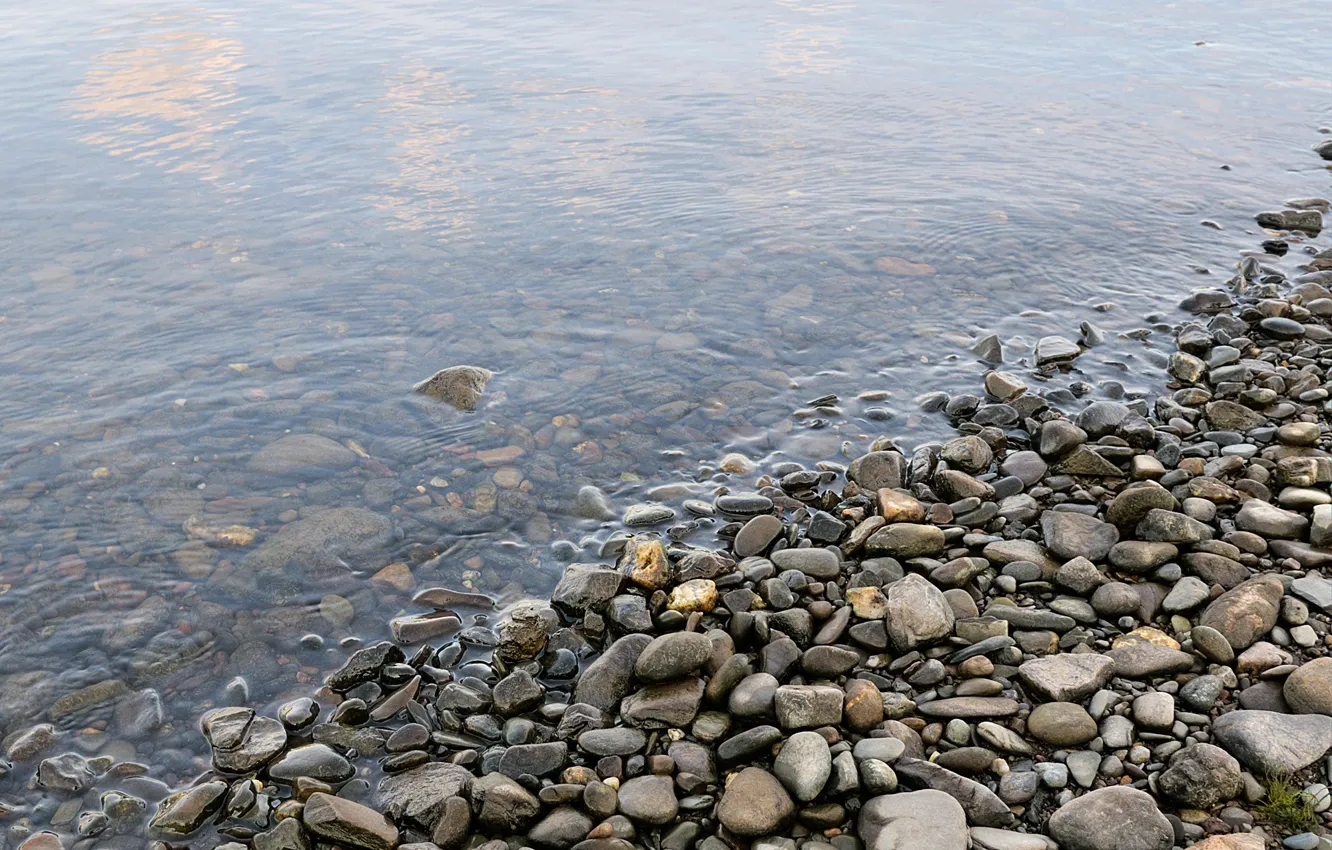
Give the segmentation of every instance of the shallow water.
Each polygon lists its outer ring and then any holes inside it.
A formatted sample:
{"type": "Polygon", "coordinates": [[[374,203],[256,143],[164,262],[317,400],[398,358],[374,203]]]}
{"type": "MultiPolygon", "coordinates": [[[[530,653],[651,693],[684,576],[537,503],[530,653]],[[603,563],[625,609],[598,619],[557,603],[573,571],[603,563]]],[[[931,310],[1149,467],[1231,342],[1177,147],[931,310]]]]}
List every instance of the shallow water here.
{"type": "MultiPolygon", "coordinates": [[[[912,446],[947,428],[910,401],[921,391],[978,387],[969,341],[993,330],[1017,363],[1038,337],[1092,322],[1110,335],[1146,325],[1145,313],[1178,322],[1174,304],[1195,286],[1220,284],[1259,237],[1251,215],[1286,198],[1332,192],[1326,168],[1308,149],[1332,114],[1325,50],[1332,7],[1292,2],[809,2],[768,0],[698,3],[145,3],[12,1],[0,9],[0,177],[7,188],[0,228],[0,731],[7,737],[38,720],[56,719],[68,748],[146,762],[164,784],[187,781],[206,766],[193,719],[242,675],[255,705],[306,692],[347,655],[339,640],[382,636],[411,593],[370,575],[389,562],[407,563],[414,585],[468,582],[505,600],[548,589],[569,557],[592,559],[608,531],[568,514],[572,495],[585,483],[608,490],[618,510],[650,497],[712,496],[716,460],[729,450],[763,461],[848,459],[881,433],[912,446]],[[285,433],[325,435],[358,453],[354,465],[326,479],[256,473],[250,456],[285,433]],[[288,563],[253,553],[325,507],[357,507],[379,515],[364,550],[333,549],[316,533],[288,563]],[[466,416],[409,392],[413,382],[456,362],[496,371],[480,411],[466,416]],[[128,692],[160,695],[165,725],[150,731],[132,722],[128,692]],[[250,546],[218,546],[217,530],[236,523],[257,532],[250,546]],[[826,393],[841,395],[841,415],[796,413],[826,393]],[[300,649],[306,633],[322,635],[326,649],[300,649]]],[[[1109,342],[1078,360],[1085,379],[1111,395],[1155,387],[1161,362],[1154,339],[1109,342]]],[[[2,800],[39,827],[79,809],[27,791],[32,765],[15,765],[2,800]]]]}

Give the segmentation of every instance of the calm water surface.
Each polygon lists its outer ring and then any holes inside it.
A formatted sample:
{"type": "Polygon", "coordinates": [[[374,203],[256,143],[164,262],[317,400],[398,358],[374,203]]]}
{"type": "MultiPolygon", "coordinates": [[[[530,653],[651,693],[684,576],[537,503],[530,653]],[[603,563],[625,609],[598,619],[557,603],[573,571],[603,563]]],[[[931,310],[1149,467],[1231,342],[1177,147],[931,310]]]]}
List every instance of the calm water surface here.
{"type": "MultiPolygon", "coordinates": [[[[255,705],[306,692],[345,657],[344,637],[381,637],[416,585],[465,582],[505,599],[550,588],[566,558],[591,559],[610,530],[571,514],[572,495],[586,483],[606,489],[618,510],[643,499],[712,498],[717,459],[735,450],[761,463],[846,459],[882,433],[917,444],[947,427],[911,403],[925,389],[974,389],[983,367],[966,353],[978,334],[998,331],[1016,363],[1038,337],[1092,322],[1113,336],[1164,316],[1194,286],[1219,283],[1258,237],[1251,215],[1286,198],[1332,192],[1328,174],[1308,147],[1332,120],[1331,5],[1303,2],[1089,2],[722,0],[660,4],[609,2],[10,2],[0,7],[0,271],[0,734],[55,719],[65,748],[147,763],[165,784],[188,781],[206,766],[193,719],[242,675],[255,705]],[[354,452],[331,477],[275,473],[253,455],[284,434],[322,434],[354,452]],[[412,383],[457,362],[495,370],[482,409],[468,416],[410,393],[412,383]],[[804,403],[830,392],[842,396],[842,415],[805,418],[804,403]],[[253,542],[225,547],[220,528],[250,529],[253,542]],[[324,649],[300,647],[305,634],[323,636],[324,649]]],[[[1146,391],[1160,375],[1159,336],[1098,347],[1078,362],[1103,393],[1146,391]]],[[[17,822],[64,828],[98,796],[33,795],[31,764],[14,766],[0,798],[17,822]]]]}

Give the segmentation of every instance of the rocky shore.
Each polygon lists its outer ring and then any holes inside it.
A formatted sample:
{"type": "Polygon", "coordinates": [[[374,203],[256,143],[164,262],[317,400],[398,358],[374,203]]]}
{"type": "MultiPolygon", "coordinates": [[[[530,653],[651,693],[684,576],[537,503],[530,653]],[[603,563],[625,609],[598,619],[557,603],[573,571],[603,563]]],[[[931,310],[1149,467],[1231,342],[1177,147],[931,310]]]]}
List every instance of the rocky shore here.
{"type": "MultiPolygon", "coordinates": [[[[1196,293],[1183,306],[1199,316],[1175,328],[1169,385],[1156,399],[1085,400],[1075,363],[1097,334],[1041,339],[1030,362],[1005,363],[1000,340],[980,339],[974,354],[993,365],[977,395],[930,394],[919,405],[950,417],[958,437],[908,449],[885,437],[848,465],[760,467],[738,455],[718,464],[752,489],[720,488],[713,501],[630,506],[596,563],[569,563],[549,600],[489,612],[490,600],[468,590],[426,588],[414,598],[422,612],[393,621],[394,641],[361,647],[314,692],[266,717],[243,705],[216,709],[199,720],[215,770],[156,806],[118,791],[83,800],[71,834],[12,835],[25,850],[93,847],[148,817],[153,848],[428,850],[728,850],[1113,850],[1330,848],[1332,717],[1332,465],[1328,372],[1332,364],[1332,250],[1315,246],[1327,203],[1309,198],[1256,218],[1272,237],[1242,259],[1228,287],[1196,293]],[[662,533],[683,514],[714,523],[717,545],[705,549],[662,533]],[[1299,276],[1288,276],[1264,260],[1306,253],[1299,276]]],[[[124,766],[74,753],[49,754],[56,732],[44,723],[9,737],[6,756],[40,786],[78,796],[124,766]]],[[[422,391],[475,406],[490,373],[460,366],[458,388],[437,374],[422,391]]],[[[580,495],[591,514],[610,510],[602,493],[580,495]]]]}

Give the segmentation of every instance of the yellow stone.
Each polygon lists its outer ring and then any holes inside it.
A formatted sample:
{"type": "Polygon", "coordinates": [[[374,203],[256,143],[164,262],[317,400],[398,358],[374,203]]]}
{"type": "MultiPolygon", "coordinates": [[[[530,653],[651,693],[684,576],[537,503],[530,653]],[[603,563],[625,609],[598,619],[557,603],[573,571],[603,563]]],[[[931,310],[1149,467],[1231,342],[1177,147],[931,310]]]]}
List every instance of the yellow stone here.
{"type": "Polygon", "coordinates": [[[410,568],[405,562],[395,562],[384,567],[372,576],[371,584],[383,589],[408,592],[415,586],[415,580],[410,568]]]}
{"type": "Polygon", "coordinates": [[[846,591],[846,598],[858,618],[868,620],[881,619],[887,615],[887,598],[877,586],[852,588],[846,591]]]}
{"type": "Polygon", "coordinates": [[[685,613],[691,613],[696,611],[706,613],[711,612],[716,606],[719,599],[715,582],[707,579],[693,579],[680,584],[671,591],[667,604],[669,609],[685,613]]]}
{"type": "Polygon", "coordinates": [[[242,547],[251,545],[257,536],[259,530],[241,525],[213,526],[206,524],[197,516],[191,516],[183,524],[183,528],[189,537],[220,547],[242,547]]]}
{"type": "Polygon", "coordinates": [[[96,480],[106,479],[110,477],[110,470],[106,467],[98,467],[92,471],[92,478],[96,480]]]}
{"type": "Polygon", "coordinates": [[[880,513],[887,523],[901,522],[918,523],[924,520],[926,515],[926,510],[923,504],[910,495],[891,489],[879,489],[878,494],[880,513]]]}
{"type": "Polygon", "coordinates": [[[662,540],[652,535],[636,535],[629,540],[619,562],[620,570],[633,582],[642,587],[653,590],[664,588],[669,582],[672,571],[662,540]]]}
{"type": "Polygon", "coordinates": [[[335,626],[348,627],[354,619],[355,614],[353,604],[342,596],[331,594],[323,597],[318,608],[322,618],[335,626]]]}
{"type": "Polygon", "coordinates": [[[737,453],[729,453],[722,458],[719,464],[719,468],[724,471],[733,474],[747,474],[751,472],[755,469],[755,464],[747,458],[737,453]]]}
{"type": "Polygon", "coordinates": [[[1180,649],[1180,643],[1159,629],[1148,626],[1142,626],[1125,635],[1119,636],[1112,641],[1112,648],[1131,645],[1151,644],[1176,650],[1180,649]]]}

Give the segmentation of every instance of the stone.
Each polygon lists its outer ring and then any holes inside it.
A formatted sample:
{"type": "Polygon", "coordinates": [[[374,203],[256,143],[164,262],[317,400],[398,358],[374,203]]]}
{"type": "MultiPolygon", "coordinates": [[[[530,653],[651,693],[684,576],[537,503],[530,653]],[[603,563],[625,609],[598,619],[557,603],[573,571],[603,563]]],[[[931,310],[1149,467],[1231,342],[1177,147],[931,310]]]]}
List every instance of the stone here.
{"type": "Polygon", "coordinates": [[[784,729],[799,729],[839,724],[841,720],[844,694],[839,687],[825,685],[786,685],[776,688],[774,703],[778,723],[784,729]]]}
{"type": "Polygon", "coordinates": [[[531,828],[527,837],[535,847],[551,850],[567,850],[586,838],[594,825],[592,819],[582,812],[574,808],[565,806],[554,809],[531,828]]]}
{"type": "Polygon", "coordinates": [[[653,638],[644,634],[631,634],[618,639],[583,671],[578,680],[574,694],[574,702],[590,704],[604,711],[610,711],[618,707],[620,701],[630,693],[633,671],[638,657],[653,638]]]}
{"type": "Polygon", "coordinates": [[[314,793],[306,802],[302,814],[302,820],[307,829],[316,836],[334,843],[339,843],[366,850],[391,850],[397,845],[399,836],[397,828],[381,814],[361,804],[324,793],[314,793]]]}
{"type": "Polygon", "coordinates": [[[773,834],[790,820],[795,812],[795,806],[783,785],[771,774],[757,767],[747,767],[734,776],[726,786],[717,809],[717,818],[727,830],[738,836],[747,838],[773,834]]]}
{"type": "Polygon", "coordinates": [[[773,773],[797,801],[806,802],[812,801],[823,789],[831,774],[832,758],[827,741],[817,732],[798,732],[787,739],[773,763],[773,773]]]}
{"type": "Polygon", "coordinates": [[[764,514],[750,518],[734,538],[733,550],[737,556],[742,558],[757,555],[765,551],[781,532],[783,526],[780,518],[769,514],[764,514]]]}
{"type": "Polygon", "coordinates": [[[1065,702],[1046,702],[1033,709],[1027,721],[1028,732],[1040,740],[1058,747],[1074,747],[1091,741],[1098,733],[1097,725],[1085,709],[1075,703],[1065,702]]]}
{"type": "Polygon", "coordinates": [[[1057,556],[1066,559],[1084,557],[1093,562],[1104,560],[1112,547],[1119,539],[1118,529],[1114,525],[1100,521],[1093,517],[1070,511],[1051,511],[1041,514],[1041,525],[1046,547],[1057,556]]]}
{"type": "Polygon", "coordinates": [[[1018,712],[1019,704],[1014,700],[1002,697],[966,696],[959,696],[925,702],[918,706],[918,712],[930,717],[945,718],[975,719],[1012,716],[1018,712]]]}
{"type": "Polygon", "coordinates": [[[1287,677],[1283,687],[1283,694],[1287,703],[1294,712],[1300,714],[1309,714],[1332,715],[1332,658],[1322,657],[1304,663],[1287,677]]]}
{"type": "Polygon", "coordinates": [[[1175,710],[1174,697],[1168,693],[1153,691],[1136,697],[1131,705],[1135,722],[1141,727],[1148,730],[1169,730],[1175,721],[1175,710]]]}
{"type": "Polygon", "coordinates": [[[1248,580],[1224,593],[1206,607],[1199,619],[1199,624],[1214,629],[1223,636],[1235,651],[1244,650],[1270,631],[1276,623],[1280,601],[1284,593],[1284,587],[1279,579],[1269,574],[1248,580]]]}
{"type": "Polygon", "coordinates": [[[1267,425],[1267,420],[1262,415],[1238,403],[1226,400],[1208,402],[1204,407],[1204,412],[1213,429],[1246,432],[1267,425]]]}
{"type": "Polygon", "coordinates": [[[927,789],[879,796],[867,800],[861,809],[857,824],[859,836],[870,850],[967,850],[970,845],[965,812],[955,799],[943,792],[927,789]]]}
{"type": "Polygon", "coordinates": [[[1104,653],[1115,661],[1115,675],[1127,678],[1140,678],[1147,679],[1188,671],[1193,665],[1193,656],[1173,648],[1146,643],[1129,643],[1115,647],[1104,653]]]}
{"type": "Polygon", "coordinates": [[[459,365],[441,369],[433,375],[413,386],[413,390],[445,402],[462,411],[473,411],[481,400],[485,387],[493,376],[492,372],[484,368],[466,365],[459,365]]]}
{"type": "Polygon", "coordinates": [[[291,783],[302,777],[313,779],[332,785],[337,785],[354,776],[354,769],[348,760],[334,750],[322,743],[312,743],[290,749],[268,767],[268,773],[271,778],[280,782],[291,783]]]}
{"type": "Polygon", "coordinates": [[[797,570],[812,578],[823,580],[834,579],[840,574],[840,563],[836,554],[830,550],[819,548],[788,549],[773,553],[771,559],[775,566],[782,570],[792,569],[797,570]]]}
{"type": "Polygon", "coordinates": [[[885,555],[903,560],[919,557],[933,557],[942,553],[945,547],[945,538],[942,530],[936,526],[902,522],[889,524],[878,529],[866,540],[865,547],[868,552],[878,555],[885,555]]]}
{"type": "Polygon", "coordinates": [[[1212,732],[1216,741],[1245,766],[1261,774],[1289,774],[1301,770],[1319,760],[1332,746],[1332,720],[1322,715],[1290,715],[1260,710],[1238,710],[1221,715],[1212,723],[1212,732]]]}
{"type": "Polygon", "coordinates": [[[1145,573],[1170,561],[1178,556],[1178,547],[1171,543],[1140,541],[1122,541],[1113,546],[1108,556],[1111,565],[1121,572],[1136,574],[1145,573]]]}
{"type": "Polygon", "coordinates": [[[887,597],[887,626],[890,639],[895,647],[902,652],[910,651],[920,645],[942,640],[951,634],[955,620],[952,608],[940,590],[923,577],[912,573],[889,585],[887,597]]]}
{"type": "Polygon", "coordinates": [[[269,443],[251,456],[247,464],[249,469],[262,475],[281,477],[309,478],[329,475],[356,465],[358,458],[354,452],[329,438],[314,434],[291,434],[269,443]]]}
{"type": "Polygon", "coordinates": [[[322,510],[284,526],[281,531],[247,554],[241,561],[241,571],[267,576],[283,574],[289,568],[302,574],[342,574],[348,569],[376,569],[389,563],[393,542],[393,524],[388,518],[364,508],[348,507],[322,510]]]}
{"type": "Polygon", "coordinates": [[[906,460],[900,453],[893,451],[874,451],[853,460],[847,470],[847,477],[866,491],[875,492],[881,489],[895,489],[903,485],[906,460]]]}
{"type": "Polygon", "coordinates": [[[1178,512],[1154,508],[1138,523],[1135,535],[1143,541],[1158,543],[1185,544],[1192,544],[1211,539],[1213,535],[1212,529],[1205,524],[1178,512]]]}
{"type": "Polygon", "coordinates": [[[1063,702],[1080,702],[1105,686],[1113,673],[1114,661],[1108,656],[1093,653],[1077,654],[1060,653],[1023,662],[1018,669],[1019,676],[1025,684],[1044,700],[1063,702]]]}
{"type": "Polygon", "coordinates": [[[575,564],[567,565],[561,578],[551,593],[551,603],[558,608],[580,616],[589,611],[601,611],[619,592],[625,577],[617,570],[594,564],[575,564]]]}
{"type": "Polygon", "coordinates": [[[166,798],[159,805],[159,809],[150,822],[150,830],[177,836],[187,835],[197,829],[220,808],[228,788],[227,783],[215,780],[197,785],[166,798]]]}
{"type": "Polygon", "coordinates": [[[513,779],[498,773],[491,773],[474,780],[471,793],[472,807],[482,828],[501,834],[524,833],[542,810],[539,800],[513,779]]]}
{"type": "Polygon", "coordinates": [[[670,776],[650,775],[633,778],[623,783],[618,792],[619,809],[622,813],[636,821],[656,826],[662,826],[674,820],[678,812],[678,802],[674,792],[674,782],[670,776]]]}
{"type": "Polygon", "coordinates": [[[620,707],[620,712],[624,720],[631,725],[646,728],[680,727],[688,725],[697,715],[706,685],[702,679],[695,677],[687,677],[673,682],[649,686],[624,699],[620,707]]]}
{"type": "Polygon", "coordinates": [[[914,758],[901,758],[893,767],[901,780],[912,786],[941,791],[949,795],[961,805],[967,822],[974,825],[996,827],[1007,826],[1013,822],[1014,816],[1006,804],[984,785],[955,773],[932,762],[914,758]]]}
{"type": "Polygon", "coordinates": [[[972,435],[966,435],[948,440],[940,450],[940,457],[952,467],[973,475],[987,470],[993,460],[993,453],[989,445],[979,437],[972,435]]]}
{"type": "Polygon", "coordinates": [[[1115,786],[1092,791],[1063,805],[1050,816],[1047,830],[1063,850],[1169,850],[1174,844],[1174,833],[1171,824],[1159,810],[1151,796],[1139,790],[1125,786],[1115,786]]]}
{"type": "Polygon", "coordinates": [[[646,734],[640,730],[626,727],[612,727],[600,729],[590,729],[582,733],[578,738],[579,748],[593,755],[600,756],[618,755],[627,756],[640,751],[645,747],[647,740],[646,734]]]}
{"type": "Polygon", "coordinates": [[[462,766],[441,762],[431,762],[404,772],[385,777],[378,785],[379,802],[395,820],[404,819],[427,830],[433,828],[444,813],[447,801],[451,798],[469,795],[473,779],[472,773],[462,766]]]}
{"type": "Polygon", "coordinates": [[[1035,351],[1036,364],[1038,368],[1049,366],[1065,365],[1071,362],[1081,354],[1081,350],[1077,344],[1061,336],[1047,336],[1039,339],[1036,344],[1035,351]]]}
{"type": "Polygon", "coordinates": [[[619,560],[618,569],[633,583],[650,591],[667,587],[674,577],[673,567],[668,558],[662,540],[654,534],[637,534],[628,540],[619,560]]]}
{"type": "Polygon", "coordinates": [[[696,632],[675,632],[656,637],[645,647],[635,662],[634,675],[642,681],[656,683],[665,682],[693,674],[707,662],[712,653],[712,643],[706,635],[696,632]]]}
{"type": "Polygon", "coordinates": [[[1185,747],[1172,755],[1167,768],[1158,776],[1158,786],[1165,795],[1189,807],[1208,810],[1239,795],[1242,789],[1241,769],[1237,760],[1220,747],[1204,743],[1197,743],[1185,747]]]}
{"type": "Polygon", "coordinates": [[[1258,499],[1251,499],[1245,501],[1235,517],[1235,526],[1241,530],[1255,533],[1267,538],[1280,538],[1298,540],[1303,538],[1309,526],[1309,520],[1300,514],[1280,508],[1258,499]]]}

